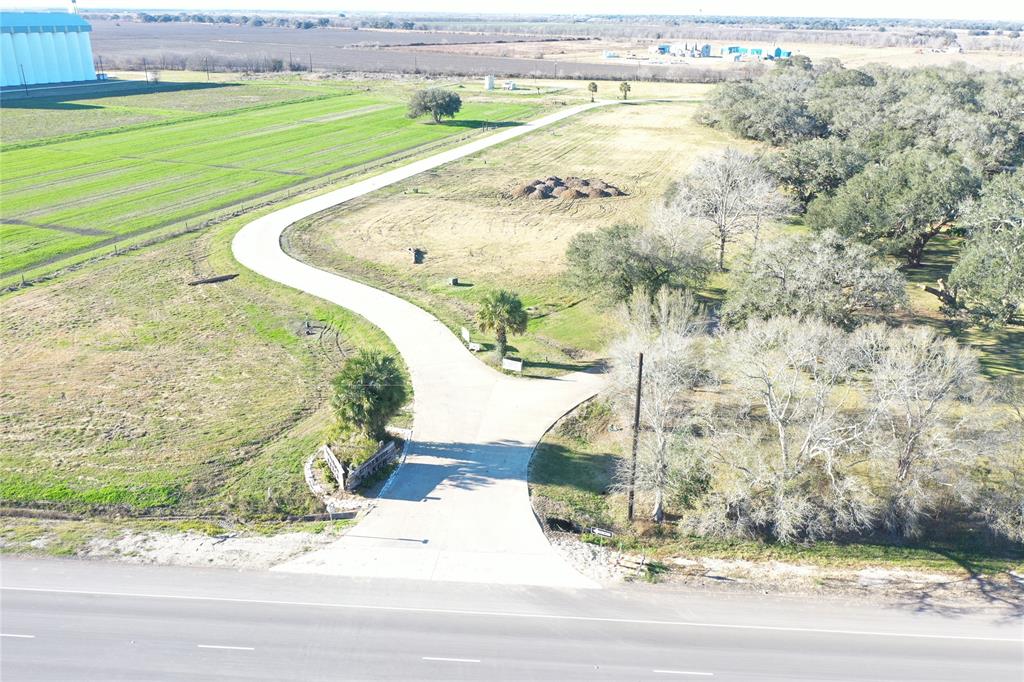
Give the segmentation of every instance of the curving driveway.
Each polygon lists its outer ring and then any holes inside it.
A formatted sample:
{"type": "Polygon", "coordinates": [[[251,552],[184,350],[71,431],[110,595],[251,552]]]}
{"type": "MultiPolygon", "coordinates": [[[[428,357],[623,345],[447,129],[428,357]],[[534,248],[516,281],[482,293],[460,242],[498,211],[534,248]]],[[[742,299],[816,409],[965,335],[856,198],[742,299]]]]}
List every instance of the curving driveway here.
{"type": "Polygon", "coordinates": [[[370,513],[337,543],[280,565],[275,570],[346,575],[576,587],[597,586],[562,561],[542,534],[528,501],[527,466],[535,445],[554,421],[600,389],[604,378],[596,373],[575,373],[552,379],[527,379],[505,376],[478,361],[438,319],[414,305],[389,293],[307,265],[287,255],[280,246],[281,234],[296,221],[602,104],[580,105],[501,132],[261,217],[239,230],[231,246],[238,262],[265,277],[348,308],[382,329],[396,345],[410,370],[414,393],[414,431],[407,458],[370,513]]]}

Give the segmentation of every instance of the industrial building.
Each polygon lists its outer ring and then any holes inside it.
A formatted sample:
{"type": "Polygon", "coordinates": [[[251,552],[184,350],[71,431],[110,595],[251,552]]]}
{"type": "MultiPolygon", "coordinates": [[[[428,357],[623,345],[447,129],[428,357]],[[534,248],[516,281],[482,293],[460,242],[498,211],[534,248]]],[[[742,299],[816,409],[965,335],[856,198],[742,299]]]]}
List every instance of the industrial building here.
{"type": "Polygon", "coordinates": [[[0,73],[3,87],[90,81],[96,80],[90,37],[91,25],[77,14],[50,12],[0,12],[0,73]]]}

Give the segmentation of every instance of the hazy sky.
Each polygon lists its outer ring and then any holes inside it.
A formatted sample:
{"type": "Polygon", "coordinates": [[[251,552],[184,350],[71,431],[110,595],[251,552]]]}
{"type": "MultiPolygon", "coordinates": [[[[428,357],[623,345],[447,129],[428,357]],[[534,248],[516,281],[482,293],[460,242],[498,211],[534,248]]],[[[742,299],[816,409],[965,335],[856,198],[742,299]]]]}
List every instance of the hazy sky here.
{"type": "MultiPolygon", "coordinates": [[[[745,0],[718,0],[714,2],[682,0],[562,0],[556,4],[548,0],[493,0],[485,4],[477,0],[296,0],[132,0],[123,4],[102,0],[96,1],[84,0],[78,4],[82,10],[116,7],[130,9],[199,9],[212,12],[217,9],[263,11],[278,9],[340,12],[349,11],[479,12],[485,9],[494,13],[549,13],[554,6],[559,13],[603,14],[624,13],[752,15],[873,17],[979,19],[1024,21],[1024,2],[1009,0],[972,0],[968,2],[947,0],[868,0],[830,5],[817,0],[776,0],[772,2],[745,0]]],[[[0,9],[66,9],[67,4],[50,0],[0,0],[0,9]]]]}

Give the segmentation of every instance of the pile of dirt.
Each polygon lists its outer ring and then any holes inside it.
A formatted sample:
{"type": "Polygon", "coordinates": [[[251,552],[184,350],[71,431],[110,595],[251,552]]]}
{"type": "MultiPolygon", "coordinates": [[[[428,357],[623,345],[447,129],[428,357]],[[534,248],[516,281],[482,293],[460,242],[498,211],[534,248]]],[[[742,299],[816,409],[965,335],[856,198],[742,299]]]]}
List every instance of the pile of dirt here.
{"type": "Polygon", "coordinates": [[[622,190],[599,179],[591,179],[572,176],[563,179],[557,176],[551,176],[518,185],[511,192],[511,196],[518,199],[522,198],[536,200],[554,198],[568,200],[590,198],[601,198],[626,195],[622,190]]]}

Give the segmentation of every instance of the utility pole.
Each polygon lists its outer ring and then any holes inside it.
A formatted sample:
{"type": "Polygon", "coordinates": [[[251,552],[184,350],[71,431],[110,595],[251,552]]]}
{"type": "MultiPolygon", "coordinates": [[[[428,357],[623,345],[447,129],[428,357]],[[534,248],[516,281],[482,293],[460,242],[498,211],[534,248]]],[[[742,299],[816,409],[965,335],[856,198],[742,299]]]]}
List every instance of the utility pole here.
{"type": "Polygon", "coordinates": [[[312,59],[311,52],[309,54],[309,71],[312,75],[313,69],[313,63],[312,59]]]}
{"type": "Polygon", "coordinates": [[[643,355],[642,351],[639,355],[635,406],[632,439],[632,452],[630,481],[628,493],[628,500],[627,515],[628,521],[632,522],[634,515],[634,504],[637,466],[637,459],[640,413],[642,384],[643,376],[643,355]]]}
{"type": "Polygon", "coordinates": [[[27,78],[26,78],[23,64],[19,63],[19,67],[21,76],[21,79],[25,95],[28,96],[28,89],[27,78]]]}
{"type": "Polygon", "coordinates": [[[148,85],[149,82],[148,66],[146,58],[143,58],[143,63],[145,75],[145,78],[148,85]]]}

